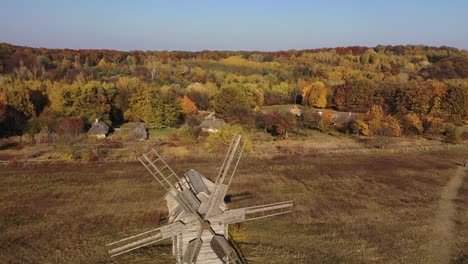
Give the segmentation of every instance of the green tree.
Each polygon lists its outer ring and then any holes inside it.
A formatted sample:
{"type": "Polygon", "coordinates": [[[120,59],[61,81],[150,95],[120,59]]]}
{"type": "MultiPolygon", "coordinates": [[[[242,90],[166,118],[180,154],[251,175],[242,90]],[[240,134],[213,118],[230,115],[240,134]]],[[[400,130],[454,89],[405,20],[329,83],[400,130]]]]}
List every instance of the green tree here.
{"type": "Polygon", "coordinates": [[[226,120],[226,121],[244,125],[251,125],[253,122],[253,113],[251,108],[251,105],[245,95],[237,89],[228,87],[223,87],[220,91],[218,95],[213,99],[213,105],[214,109],[218,116],[226,120]]]}

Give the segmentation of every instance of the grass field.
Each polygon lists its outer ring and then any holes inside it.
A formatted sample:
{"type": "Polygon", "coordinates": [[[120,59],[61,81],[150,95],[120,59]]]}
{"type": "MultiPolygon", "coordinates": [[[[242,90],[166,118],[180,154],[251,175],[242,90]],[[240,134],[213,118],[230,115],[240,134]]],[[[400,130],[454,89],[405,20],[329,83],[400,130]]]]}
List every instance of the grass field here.
{"type": "MultiPolygon", "coordinates": [[[[252,198],[232,202],[229,206],[235,208],[291,199],[295,201],[294,212],[288,215],[251,222],[244,224],[247,235],[239,244],[250,263],[430,263],[434,261],[435,241],[438,235],[434,227],[442,189],[460,168],[460,162],[468,158],[468,151],[464,147],[441,151],[409,152],[403,155],[389,152],[363,153],[358,155],[351,153],[330,154],[278,155],[267,158],[244,157],[231,187],[230,194],[249,192],[252,198]]],[[[95,163],[31,164],[4,165],[0,170],[0,263],[172,263],[170,241],[143,249],[112,259],[107,256],[105,244],[121,238],[157,227],[163,223],[166,212],[162,190],[139,163],[135,162],[95,163]]],[[[468,263],[468,175],[465,176],[454,203],[456,210],[449,250],[453,263],[468,263]]],[[[169,162],[179,174],[191,167],[213,179],[221,162],[222,156],[204,157],[190,156],[183,159],[172,158],[169,162]]]]}

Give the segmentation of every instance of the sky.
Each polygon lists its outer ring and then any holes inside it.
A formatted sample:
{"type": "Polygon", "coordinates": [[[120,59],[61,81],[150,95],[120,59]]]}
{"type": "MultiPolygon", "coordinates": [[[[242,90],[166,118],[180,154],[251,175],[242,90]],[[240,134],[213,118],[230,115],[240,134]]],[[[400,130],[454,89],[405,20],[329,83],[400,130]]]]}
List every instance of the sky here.
{"type": "Polygon", "coordinates": [[[151,50],[186,50],[190,51],[211,50],[255,50],[268,51],[330,47],[420,44],[434,46],[449,46],[468,50],[468,0],[425,1],[419,0],[330,0],[326,1],[302,0],[142,0],[0,0],[0,41],[17,45],[36,47],[82,49],[151,50]]]}

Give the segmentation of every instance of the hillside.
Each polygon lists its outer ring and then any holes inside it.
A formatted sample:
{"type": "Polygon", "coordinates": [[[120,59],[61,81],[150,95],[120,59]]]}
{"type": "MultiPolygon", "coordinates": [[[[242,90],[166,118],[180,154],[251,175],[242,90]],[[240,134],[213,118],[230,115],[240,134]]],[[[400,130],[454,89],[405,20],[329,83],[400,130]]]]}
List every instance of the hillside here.
{"type": "MultiPolygon", "coordinates": [[[[468,114],[468,56],[466,51],[447,47],[401,46],[351,47],[271,52],[213,51],[190,52],[178,51],[137,51],[125,52],[110,50],[82,50],[34,48],[0,44],[0,136],[35,134],[46,126],[60,132],[68,119],[76,118],[83,122],[82,129],[90,126],[95,119],[100,119],[114,126],[118,126],[129,121],[142,121],[156,127],[178,127],[186,122],[200,110],[216,111],[219,116],[232,124],[239,124],[248,129],[257,128],[272,131],[274,127],[285,126],[285,129],[276,129],[273,134],[283,135],[282,131],[296,126],[297,122],[286,116],[273,118],[277,124],[272,124],[257,112],[263,106],[297,103],[306,107],[331,109],[346,112],[367,113],[373,109],[374,115],[365,117],[356,124],[349,124],[343,129],[359,134],[370,135],[383,134],[397,136],[404,134],[440,134],[446,130],[445,124],[451,123],[459,125],[466,122],[468,114]],[[378,122],[372,121],[376,113],[381,116],[378,122]]],[[[329,128],[321,126],[317,116],[306,121],[302,120],[301,126],[320,130],[329,128]]]]}

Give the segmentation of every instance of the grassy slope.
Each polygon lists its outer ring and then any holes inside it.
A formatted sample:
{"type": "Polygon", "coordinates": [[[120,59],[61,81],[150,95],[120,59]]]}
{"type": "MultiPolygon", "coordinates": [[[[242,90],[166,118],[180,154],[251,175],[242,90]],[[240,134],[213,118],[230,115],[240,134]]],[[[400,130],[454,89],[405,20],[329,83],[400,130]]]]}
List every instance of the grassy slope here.
{"type": "MultiPolygon", "coordinates": [[[[299,156],[278,156],[266,159],[244,158],[229,193],[251,192],[253,198],[230,203],[230,208],[294,199],[296,206],[292,214],[245,224],[248,236],[240,245],[251,263],[426,263],[432,237],[432,223],[440,190],[456,170],[456,162],[468,158],[468,152],[462,149],[447,151],[398,154],[383,153],[363,154],[335,154],[299,156]]],[[[0,263],[109,263],[167,263],[171,261],[169,241],[161,246],[155,246],[111,260],[107,257],[104,245],[117,239],[159,226],[159,218],[165,214],[164,204],[161,200],[163,192],[138,163],[86,164],[36,165],[1,168],[0,176],[0,263]]],[[[465,177],[465,184],[457,201],[457,241],[454,256],[468,246],[467,197],[468,183],[465,177]]],[[[178,172],[194,167],[210,177],[214,176],[221,160],[193,157],[189,159],[170,161],[178,172]]]]}

